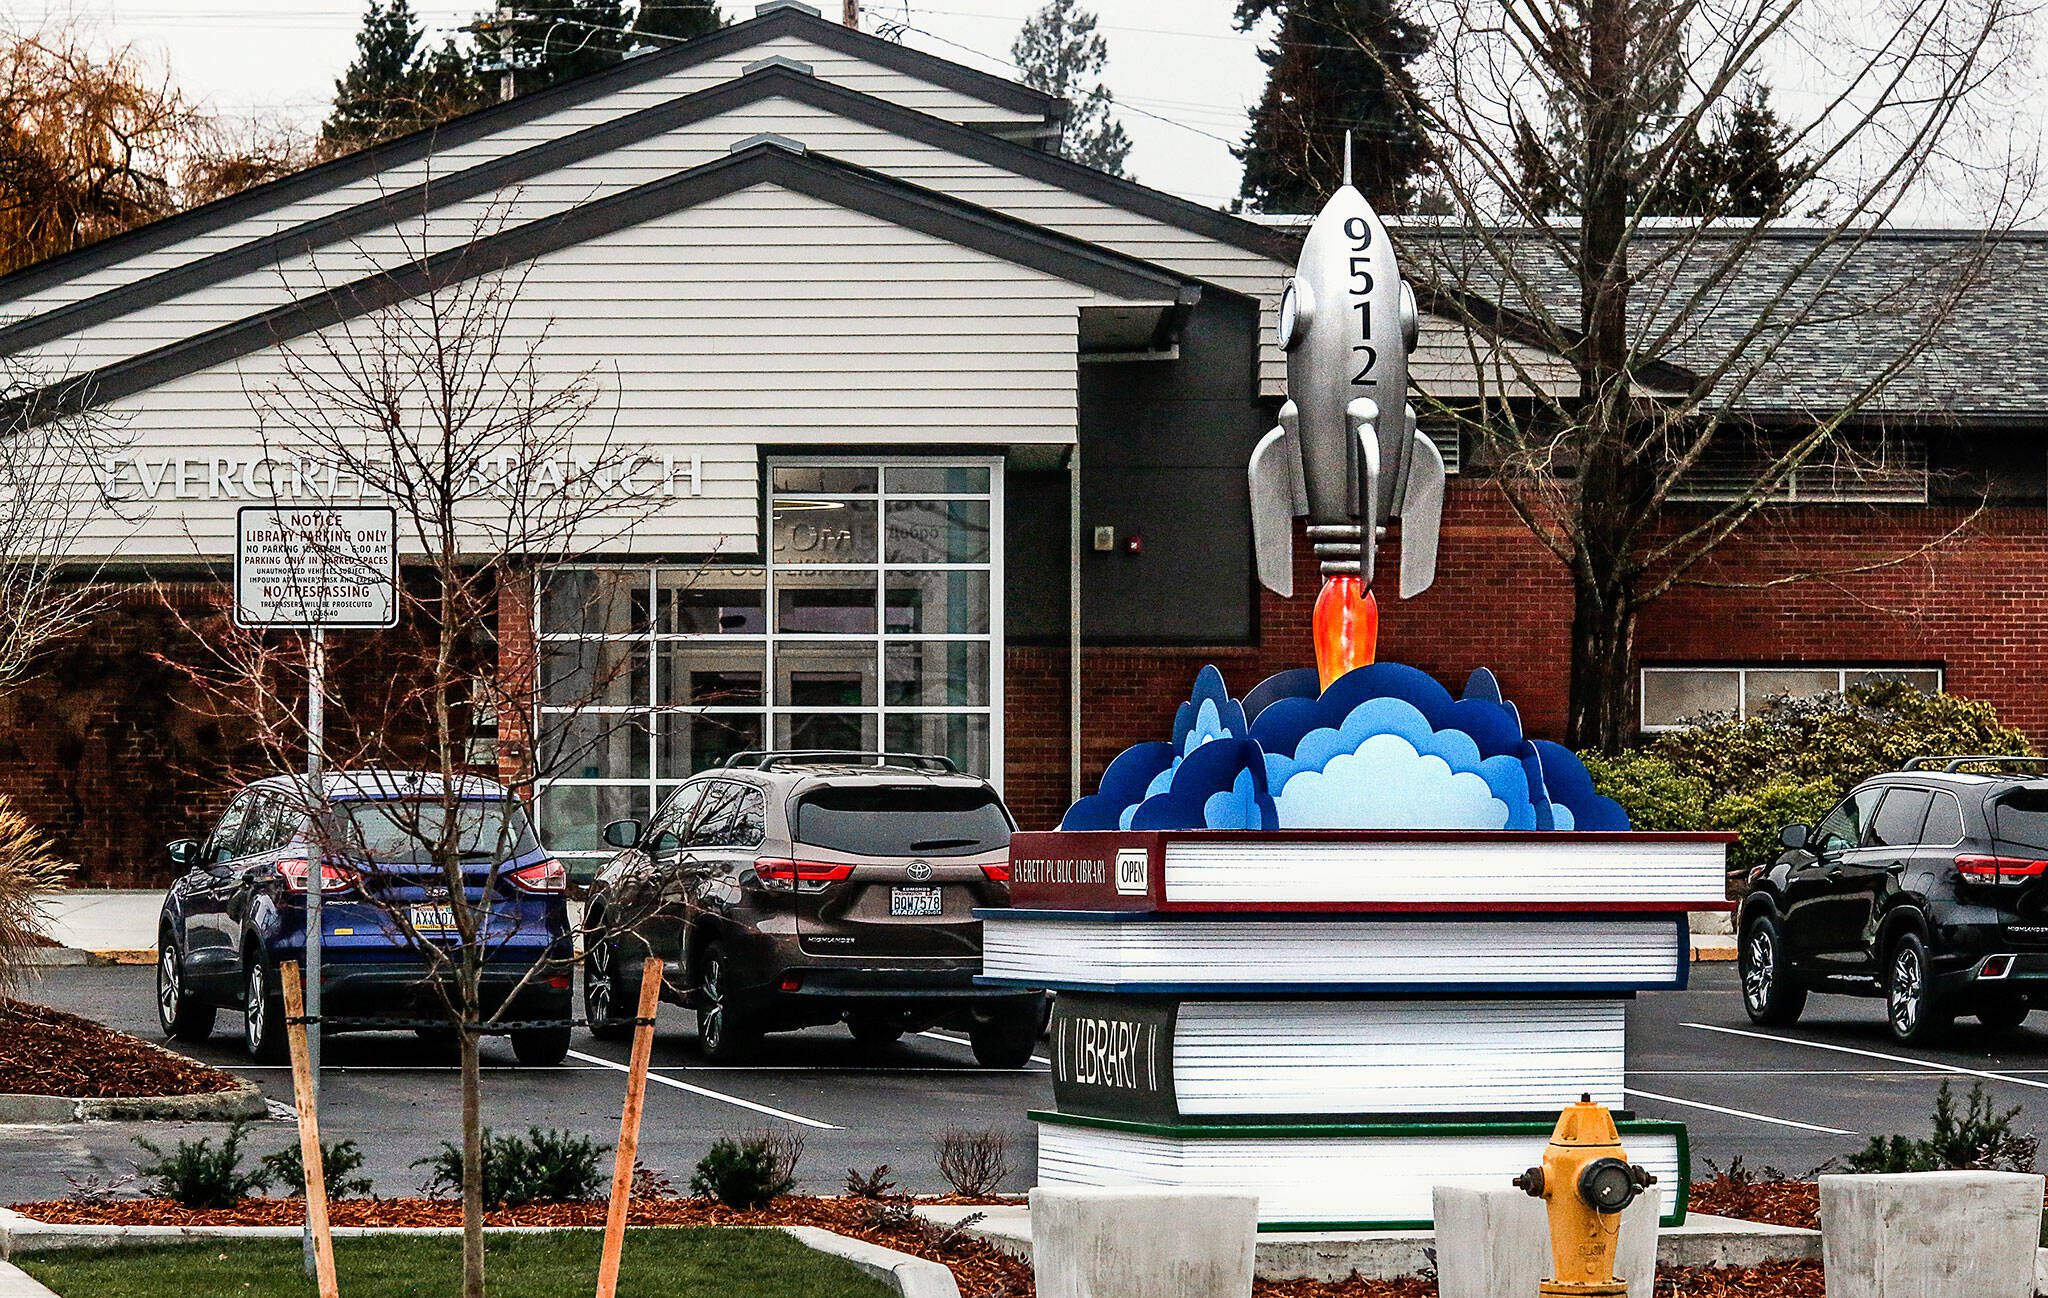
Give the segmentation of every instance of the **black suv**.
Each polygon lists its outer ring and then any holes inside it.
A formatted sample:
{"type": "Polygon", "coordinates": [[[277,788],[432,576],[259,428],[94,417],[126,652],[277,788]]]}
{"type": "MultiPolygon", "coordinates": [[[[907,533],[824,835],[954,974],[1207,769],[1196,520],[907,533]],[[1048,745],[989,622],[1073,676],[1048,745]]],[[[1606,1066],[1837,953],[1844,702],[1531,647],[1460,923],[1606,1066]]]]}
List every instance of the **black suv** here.
{"type": "Polygon", "coordinates": [[[2048,759],[1966,756],[1913,759],[1899,771],[1867,779],[1815,826],[1792,824],[1780,833],[1785,851],[1772,866],[1754,869],[1740,911],[1738,963],[1745,1009],[1756,1024],[1787,1024],[1797,1019],[1810,991],[1886,997],[1891,1032],[1901,1042],[1924,1042],[1965,1014],[1990,1030],[2010,1030],[2026,1019],[2034,996],[2048,990],[2048,759]]]}

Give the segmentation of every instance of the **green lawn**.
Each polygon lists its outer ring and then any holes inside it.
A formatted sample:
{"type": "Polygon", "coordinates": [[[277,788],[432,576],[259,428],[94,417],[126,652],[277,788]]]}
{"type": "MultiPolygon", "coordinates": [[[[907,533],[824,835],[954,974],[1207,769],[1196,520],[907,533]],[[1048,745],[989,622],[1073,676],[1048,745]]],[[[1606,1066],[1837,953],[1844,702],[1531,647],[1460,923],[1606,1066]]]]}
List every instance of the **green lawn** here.
{"type": "MultiPolygon", "coordinates": [[[[626,1238],[619,1289],[620,1298],[674,1298],[681,1295],[714,1295],[718,1298],[893,1298],[895,1290],[842,1261],[822,1255],[777,1231],[724,1228],[634,1229],[626,1238]]],[[[296,1241],[266,1240],[56,1251],[17,1256],[16,1263],[64,1298],[302,1298],[316,1290],[301,1274],[301,1247],[296,1241]]],[[[378,1237],[336,1241],[337,1276],[342,1298],[451,1298],[459,1292],[459,1240],[451,1237],[412,1238],[378,1237]]],[[[597,1231],[487,1236],[487,1285],[492,1298],[565,1298],[594,1292],[600,1245],[597,1231]]]]}

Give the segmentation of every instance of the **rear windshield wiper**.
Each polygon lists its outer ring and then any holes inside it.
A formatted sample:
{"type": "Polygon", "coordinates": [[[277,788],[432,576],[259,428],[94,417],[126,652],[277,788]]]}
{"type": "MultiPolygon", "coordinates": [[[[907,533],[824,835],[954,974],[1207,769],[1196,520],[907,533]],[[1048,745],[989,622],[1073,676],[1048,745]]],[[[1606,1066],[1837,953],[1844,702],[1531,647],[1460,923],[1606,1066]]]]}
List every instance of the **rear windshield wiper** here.
{"type": "Polygon", "coordinates": [[[926,850],[940,848],[966,846],[974,844],[980,840],[973,837],[943,837],[918,840],[910,845],[912,851],[926,850]]]}

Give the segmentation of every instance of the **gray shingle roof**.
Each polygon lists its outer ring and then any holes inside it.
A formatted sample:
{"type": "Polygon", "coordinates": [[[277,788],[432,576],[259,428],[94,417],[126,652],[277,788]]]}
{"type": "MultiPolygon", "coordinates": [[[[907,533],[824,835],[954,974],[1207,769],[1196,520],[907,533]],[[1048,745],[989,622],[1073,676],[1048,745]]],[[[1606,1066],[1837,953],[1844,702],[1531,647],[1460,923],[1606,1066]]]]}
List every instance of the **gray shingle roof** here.
{"type": "MultiPolygon", "coordinates": [[[[1831,413],[1896,366],[1872,407],[1894,415],[1973,422],[2048,416],[2048,232],[2025,231],[1989,238],[1981,231],[1898,230],[1848,240],[1823,228],[1786,226],[1743,246],[1741,233],[1644,230],[1633,248],[1631,264],[1638,281],[1630,302],[1635,336],[1644,356],[1704,374],[1738,349],[1749,358],[1732,367],[1722,393],[1743,381],[1736,407],[1759,414],[1831,413]]],[[[1544,331],[1577,326],[1579,287],[1554,241],[1530,230],[1496,233],[1490,248],[1468,230],[1409,222],[1394,231],[1411,279],[1471,295],[1526,317],[1550,311],[1544,331]],[[1511,257],[1517,273],[1507,274],[1502,256],[1511,257]]]]}

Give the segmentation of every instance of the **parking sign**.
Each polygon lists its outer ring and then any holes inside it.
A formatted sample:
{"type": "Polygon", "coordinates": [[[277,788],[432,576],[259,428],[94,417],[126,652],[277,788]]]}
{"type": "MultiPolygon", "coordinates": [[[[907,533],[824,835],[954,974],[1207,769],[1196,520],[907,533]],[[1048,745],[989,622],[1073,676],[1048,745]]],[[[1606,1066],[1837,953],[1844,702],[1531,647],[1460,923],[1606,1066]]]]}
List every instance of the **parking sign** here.
{"type": "Polygon", "coordinates": [[[396,513],[392,507],[323,508],[258,505],[238,510],[234,581],[234,621],[239,627],[307,629],[388,628],[398,624],[396,513]]]}

